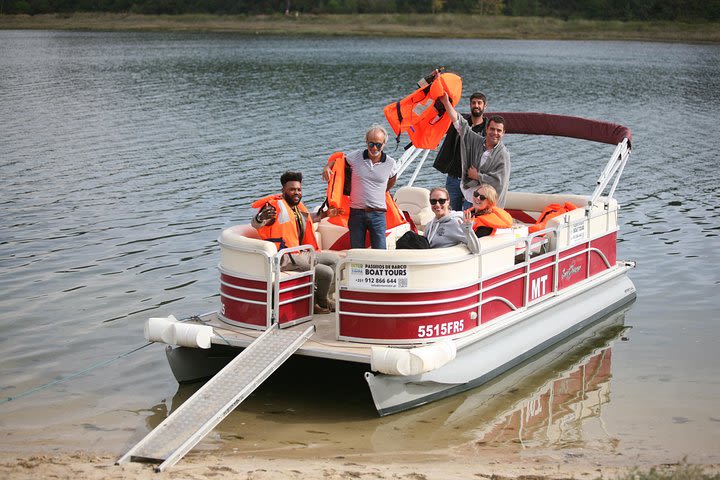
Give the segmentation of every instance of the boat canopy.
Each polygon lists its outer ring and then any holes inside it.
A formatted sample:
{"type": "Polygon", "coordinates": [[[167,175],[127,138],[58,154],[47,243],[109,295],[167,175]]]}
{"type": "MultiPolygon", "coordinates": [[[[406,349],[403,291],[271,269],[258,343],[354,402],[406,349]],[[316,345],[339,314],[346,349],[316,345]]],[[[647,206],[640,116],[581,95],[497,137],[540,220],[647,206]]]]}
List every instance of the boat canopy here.
{"type": "MultiPolygon", "coordinates": [[[[580,139],[602,143],[616,145],[615,149],[599,178],[588,205],[592,206],[602,194],[607,186],[611,185],[607,197],[612,198],[629,156],[631,149],[632,135],[630,129],[619,124],[571,116],[531,112],[487,112],[485,116],[501,115],[505,121],[505,133],[556,136],[580,139]]],[[[412,186],[430,151],[426,149],[421,149],[411,144],[406,150],[399,160],[400,165],[398,178],[415,159],[421,157],[407,185],[412,186]]]]}
{"type": "Polygon", "coordinates": [[[505,129],[506,133],[560,136],[587,140],[610,144],[619,144],[623,139],[628,138],[628,147],[632,142],[632,134],[628,128],[618,124],[577,117],[544,113],[526,112],[486,112],[485,116],[501,115],[506,120],[505,129]]]}

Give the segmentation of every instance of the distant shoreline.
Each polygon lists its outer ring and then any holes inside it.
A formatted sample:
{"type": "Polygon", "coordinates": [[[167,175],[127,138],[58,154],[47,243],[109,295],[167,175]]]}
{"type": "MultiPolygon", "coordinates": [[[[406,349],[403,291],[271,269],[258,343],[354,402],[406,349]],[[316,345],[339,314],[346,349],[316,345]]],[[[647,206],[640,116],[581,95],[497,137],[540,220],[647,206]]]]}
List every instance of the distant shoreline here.
{"type": "Polygon", "coordinates": [[[249,34],[341,36],[364,36],[375,35],[397,37],[554,40],[612,40],[719,44],[720,40],[720,23],[703,22],[693,23],[648,21],[644,22],[570,20],[542,17],[514,17],[447,14],[426,15],[418,14],[298,15],[190,15],[153,15],[98,13],[74,13],[70,14],[18,15],[0,15],[0,30],[17,29],[73,30],[88,31],[161,31],[184,32],[231,32],[249,34]]]}

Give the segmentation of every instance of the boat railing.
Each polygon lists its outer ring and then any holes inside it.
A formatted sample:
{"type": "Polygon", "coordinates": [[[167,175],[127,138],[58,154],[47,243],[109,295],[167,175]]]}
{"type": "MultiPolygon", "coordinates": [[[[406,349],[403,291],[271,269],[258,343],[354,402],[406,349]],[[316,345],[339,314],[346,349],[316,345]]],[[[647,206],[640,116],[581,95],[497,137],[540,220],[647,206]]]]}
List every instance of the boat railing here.
{"type": "Polygon", "coordinates": [[[316,262],[316,253],[313,247],[308,245],[300,245],[300,246],[282,249],[273,257],[273,293],[274,297],[273,304],[273,323],[280,323],[280,329],[310,320],[313,316],[314,296],[314,267],[304,271],[300,270],[291,271],[293,279],[283,278],[283,267],[294,262],[294,256],[299,255],[307,256],[308,265],[314,266],[316,262]],[[300,303],[300,309],[287,313],[281,311],[285,306],[292,309],[292,305],[300,303]]]}
{"type": "Polygon", "coordinates": [[[580,208],[549,220],[547,228],[520,238],[507,234],[480,238],[480,252],[474,255],[463,245],[444,249],[399,251],[352,250],[338,263],[336,296],[338,300],[337,331],[339,340],[397,344],[431,343],[444,338],[462,338],[481,330],[493,331],[504,323],[505,314],[521,311],[559,295],[563,289],[612,268],[615,262],[615,245],[617,201],[605,198],[587,213],[580,208]],[[378,270],[385,268],[408,269],[403,284],[351,280],[348,273],[352,268],[360,270],[367,268],[378,270]],[[453,324],[462,319],[463,331],[447,328],[448,334],[427,336],[428,328],[453,324]],[[371,324],[387,322],[386,326],[367,330],[357,326],[364,322],[371,324]],[[394,329],[402,330],[405,336],[393,333],[394,329]],[[423,332],[423,338],[413,335],[415,331],[423,332]]]}
{"type": "MultiPolygon", "coordinates": [[[[618,205],[616,200],[602,196],[590,209],[577,208],[548,220],[544,230],[525,235],[513,229],[506,233],[480,238],[480,253],[472,254],[465,245],[429,250],[394,250],[350,249],[338,262],[336,271],[337,331],[339,340],[408,344],[433,342],[438,338],[461,337],[477,327],[507,313],[519,311],[558,295],[562,289],[614,266],[618,205]],[[404,330],[388,338],[385,327],[369,334],[362,322],[395,322],[394,327],[404,330]],[[443,326],[448,335],[428,335],[429,324],[443,326]],[[459,320],[463,321],[461,330],[455,325],[459,320]],[[426,335],[421,339],[415,334],[419,331],[426,335]],[[342,331],[351,324],[350,333],[342,331]]],[[[294,255],[308,255],[310,265],[314,262],[315,253],[309,245],[276,251],[274,244],[252,237],[254,231],[238,226],[225,230],[221,236],[221,319],[229,323],[263,330],[274,323],[289,326],[312,318],[314,271],[288,272],[282,269],[294,255]],[[248,311],[259,318],[248,323],[248,311]]],[[[535,214],[538,205],[548,202],[587,201],[583,196],[519,194],[516,199],[517,206],[528,214],[535,214]]]]}
{"type": "Polygon", "coordinates": [[[218,240],[221,247],[221,258],[219,266],[221,306],[219,318],[227,323],[257,329],[265,329],[278,322],[282,328],[312,319],[314,298],[314,269],[305,270],[286,268],[289,264],[294,263],[299,255],[306,256],[306,261],[310,266],[315,264],[315,251],[311,246],[305,245],[277,250],[273,244],[251,236],[254,232],[241,225],[225,230],[218,240]]]}
{"type": "MultiPolygon", "coordinates": [[[[596,267],[594,272],[589,268],[592,255],[602,263],[603,270],[610,269],[613,265],[607,254],[597,247],[593,246],[593,242],[599,240],[608,235],[613,235],[614,231],[595,232],[566,243],[556,241],[571,231],[573,225],[589,224],[591,218],[583,217],[572,219],[567,216],[558,220],[547,228],[533,233],[516,242],[523,245],[522,254],[519,258],[519,263],[507,272],[494,276],[503,278],[503,280],[488,286],[487,282],[481,283],[481,292],[483,299],[478,316],[480,323],[488,327],[487,334],[510,325],[517,320],[496,322],[483,316],[482,306],[498,301],[507,306],[509,312],[524,310],[558,296],[565,287],[561,281],[563,265],[567,271],[574,271],[573,262],[576,258],[584,268],[584,274],[580,280],[585,280],[602,270],[596,267]],[[518,305],[499,295],[486,296],[494,289],[509,285],[515,282],[522,282],[523,286],[522,304],[518,305]],[[533,296],[533,290],[537,285],[538,276],[549,269],[553,270],[548,291],[538,296],[533,296]],[[533,245],[541,243],[542,250],[539,254],[533,245]]],[[[594,217],[599,217],[603,215],[599,210],[594,217]]],[[[464,340],[457,344],[459,349],[463,344],[464,340]]],[[[611,252],[614,256],[614,241],[611,252]]],[[[481,335],[481,329],[476,333],[481,335]]]]}

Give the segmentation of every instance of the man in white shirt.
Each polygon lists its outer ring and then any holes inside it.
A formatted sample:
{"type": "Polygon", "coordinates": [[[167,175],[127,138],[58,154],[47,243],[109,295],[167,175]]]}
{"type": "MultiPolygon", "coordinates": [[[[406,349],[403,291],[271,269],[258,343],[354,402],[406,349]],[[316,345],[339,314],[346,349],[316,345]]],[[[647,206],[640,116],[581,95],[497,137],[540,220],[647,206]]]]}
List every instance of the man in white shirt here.
{"type": "MultiPolygon", "coordinates": [[[[375,124],[370,127],[366,133],[365,137],[367,148],[356,150],[346,155],[346,160],[352,169],[350,199],[350,211],[348,223],[351,244],[351,248],[364,248],[366,232],[370,234],[371,247],[375,249],[386,249],[386,208],[385,192],[395,184],[398,166],[394,159],[383,152],[388,136],[387,132],[382,126],[375,124]]],[[[323,180],[328,181],[335,161],[331,161],[323,170],[323,180]]]]}

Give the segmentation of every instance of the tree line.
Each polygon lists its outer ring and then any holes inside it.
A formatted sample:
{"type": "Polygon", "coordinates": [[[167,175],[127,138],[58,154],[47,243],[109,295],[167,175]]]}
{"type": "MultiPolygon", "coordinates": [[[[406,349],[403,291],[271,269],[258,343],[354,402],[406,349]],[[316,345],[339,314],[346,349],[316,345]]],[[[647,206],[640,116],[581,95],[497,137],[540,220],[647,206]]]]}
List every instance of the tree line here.
{"type": "Polygon", "coordinates": [[[173,14],[196,13],[221,14],[270,14],[274,13],[323,14],[389,13],[416,13],[427,14],[450,13],[489,15],[552,17],[566,19],[621,20],[720,21],[720,0],[0,0],[0,14],[30,14],[84,12],[124,12],[146,14],[173,14]]]}

